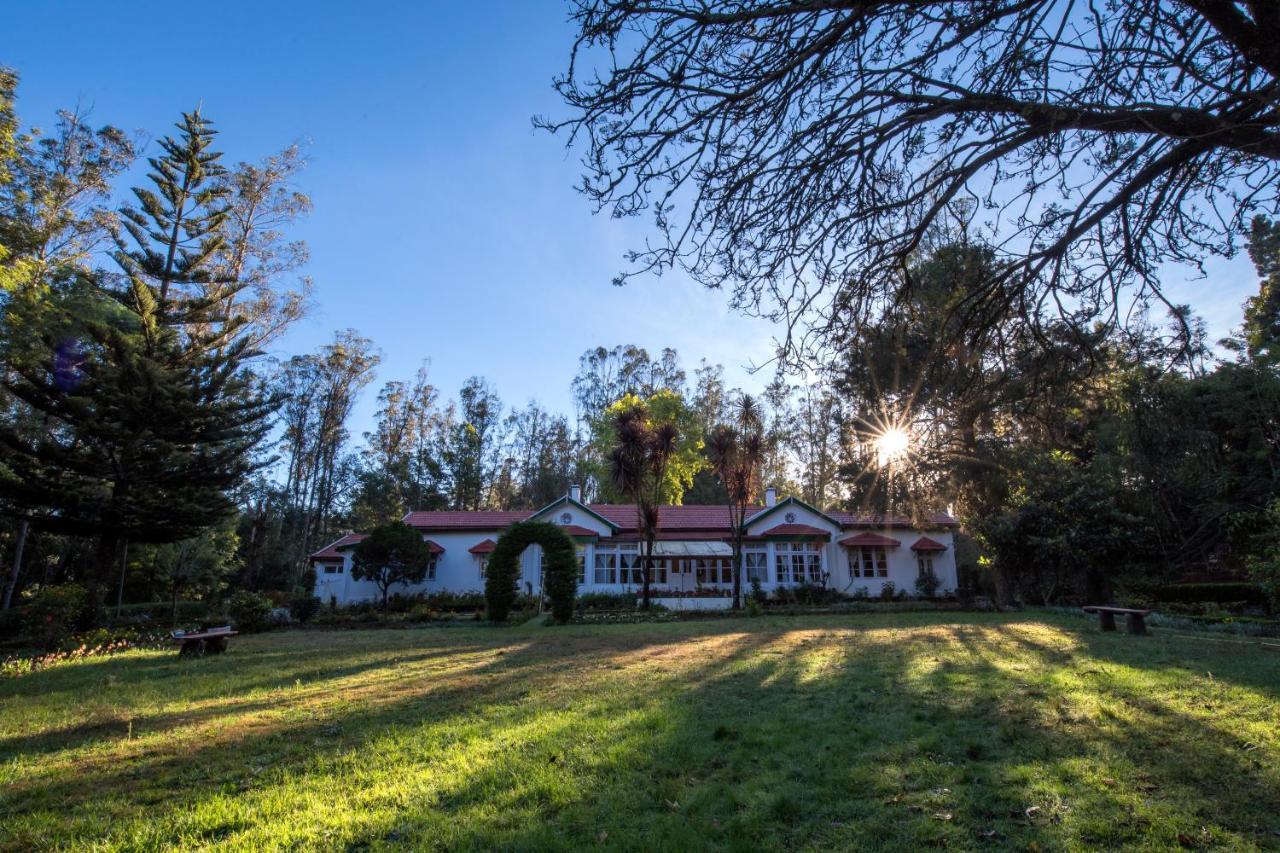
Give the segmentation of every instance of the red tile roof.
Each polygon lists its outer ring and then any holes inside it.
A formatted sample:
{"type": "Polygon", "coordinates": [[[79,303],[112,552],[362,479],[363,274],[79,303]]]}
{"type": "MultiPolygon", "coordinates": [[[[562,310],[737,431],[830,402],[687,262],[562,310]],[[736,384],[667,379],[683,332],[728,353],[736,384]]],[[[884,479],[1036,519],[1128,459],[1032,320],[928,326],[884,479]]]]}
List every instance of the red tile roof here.
{"type": "Polygon", "coordinates": [[[934,540],[927,537],[922,537],[911,546],[911,550],[919,552],[938,552],[946,550],[946,546],[934,540]]]}
{"type": "Polygon", "coordinates": [[[897,540],[892,538],[869,532],[864,532],[853,536],[840,540],[839,544],[846,547],[868,546],[889,547],[898,547],[901,543],[897,540]]]}
{"type": "Polygon", "coordinates": [[[829,531],[809,525],[794,523],[784,523],[762,531],[760,535],[765,538],[790,537],[807,537],[829,539],[830,535],[829,531]]]}
{"type": "MultiPolygon", "coordinates": [[[[342,561],[345,555],[341,552],[367,538],[367,534],[359,534],[351,533],[344,536],[309,556],[311,560],[323,562],[333,562],[342,561]]],[[[446,549],[430,539],[426,540],[430,553],[437,555],[444,553],[446,549]]]]}
{"type": "Polygon", "coordinates": [[[570,537],[599,537],[600,534],[596,531],[579,525],[569,525],[561,527],[570,537]]]}
{"type": "MultiPolygon", "coordinates": [[[[659,529],[678,530],[698,529],[709,530],[726,530],[731,526],[729,506],[725,505],[683,505],[677,506],[663,505],[658,508],[659,520],[659,529]]],[[[588,504],[589,508],[625,530],[636,530],[638,521],[638,510],[635,504],[588,504]]],[[[747,507],[747,517],[759,511],[762,507],[747,507]]]]}
{"type": "Polygon", "coordinates": [[[525,520],[533,514],[529,509],[518,511],[415,511],[407,513],[403,518],[403,522],[413,527],[425,530],[458,530],[463,529],[500,530],[516,522],[525,520]]]}
{"type": "Polygon", "coordinates": [[[349,533],[310,555],[310,560],[326,562],[342,561],[344,556],[339,549],[345,549],[367,538],[366,534],[349,533]]]}
{"type": "Polygon", "coordinates": [[[492,539],[486,539],[469,549],[469,553],[477,555],[482,555],[491,553],[497,545],[492,539]]]}
{"type": "Polygon", "coordinates": [[[914,519],[910,517],[875,513],[852,513],[840,511],[833,511],[828,514],[844,527],[883,529],[907,529],[923,527],[938,527],[953,528],[959,525],[956,519],[945,513],[932,513],[914,519]]]}
{"type": "MultiPolygon", "coordinates": [[[[499,531],[516,522],[527,520],[534,514],[535,510],[499,511],[416,511],[405,514],[404,522],[423,531],[468,530],[499,531]]],[[[659,529],[668,534],[701,531],[727,537],[730,525],[730,509],[725,505],[695,505],[667,506],[659,506],[659,529]]],[[[858,514],[832,510],[828,515],[846,528],[894,529],[951,528],[958,526],[958,522],[949,515],[938,513],[915,519],[904,516],[873,514],[858,514]]],[[[637,510],[634,504],[597,504],[584,505],[590,510],[617,526],[619,535],[637,531],[637,510]]],[[[765,507],[748,507],[747,517],[762,511],[765,507]]]]}

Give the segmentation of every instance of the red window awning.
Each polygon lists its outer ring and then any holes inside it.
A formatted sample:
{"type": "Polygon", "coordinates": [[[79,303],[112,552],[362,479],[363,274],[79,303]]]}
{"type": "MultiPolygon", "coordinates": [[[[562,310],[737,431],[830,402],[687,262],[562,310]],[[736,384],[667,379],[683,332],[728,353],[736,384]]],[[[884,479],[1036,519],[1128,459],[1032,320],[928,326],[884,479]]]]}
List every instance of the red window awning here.
{"type": "Polygon", "coordinates": [[[486,539],[469,549],[469,553],[476,555],[483,555],[491,553],[496,547],[496,542],[491,539],[486,539]]]}
{"type": "Polygon", "coordinates": [[[938,552],[946,550],[946,546],[938,542],[927,537],[922,537],[911,546],[911,550],[918,552],[938,552]]]}
{"type": "Polygon", "coordinates": [[[898,547],[901,543],[893,538],[870,532],[864,532],[841,540],[839,544],[846,547],[860,547],[864,546],[892,548],[898,547]]]}

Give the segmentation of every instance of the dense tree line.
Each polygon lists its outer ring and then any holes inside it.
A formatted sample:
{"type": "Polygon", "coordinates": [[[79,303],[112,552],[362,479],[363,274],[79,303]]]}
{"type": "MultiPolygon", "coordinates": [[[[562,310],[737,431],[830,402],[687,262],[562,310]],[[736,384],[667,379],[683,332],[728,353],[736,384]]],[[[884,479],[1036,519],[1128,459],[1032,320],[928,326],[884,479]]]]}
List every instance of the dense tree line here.
{"type": "Polygon", "coordinates": [[[629,344],[588,349],[569,378],[572,412],[554,412],[533,399],[512,405],[482,376],[451,392],[435,387],[426,361],[409,377],[380,378],[377,343],[348,328],[315,351],[272,362],[261,351],[308,310],[307,247],[289,234],[311,203],[294,185],[304,160],[293,147],[254,163],[224,164],[212,122],[193,111],[160,141],[129,204],[117,202],[117,182],[139,155],[134,139],[67,112],[46,136],[22,131],[13,110],[16,78],[0,75],[0,350],[0,540],[4,555],[4,608],[41,586],[71,581],[87,586],[97,609],[128,602],[219,597],[234,588],[293,594],[311,586],[306,555],[349,530],[372,530],[416,509],[533,509],[581,484],[588,500],[636,502],[649,512],[660,502],[728,503],[739,519],[769,484],[819,507],[916,516],[950,507],[973,537],[963,555],[967,584],[986,587],[1001,600],[1048,601],[1104,596],[1119,578],[1165,578],[1192,571],[1249,571],[1270,583],[1279,576],[1280,456],[1280,227],[1260,216],[1246,237],[1262,281],[1239,330],[1214,352],[1190,309],[1118,327],[983,296],[1010,260],[970,228],[963,208],[925,233],[899,270],[896,301],[870,316],[859,303],[836,304],[826,321],[823,345],[803,364],[792,359],[751,397],[727,385],[723,367],[629,344]],[[353,436],[352,413],[362,395],[376,393],[377,410],[369,430],[353,436]],[[901,450],[885,454],[887,432],[903,436],[901,450]]]}

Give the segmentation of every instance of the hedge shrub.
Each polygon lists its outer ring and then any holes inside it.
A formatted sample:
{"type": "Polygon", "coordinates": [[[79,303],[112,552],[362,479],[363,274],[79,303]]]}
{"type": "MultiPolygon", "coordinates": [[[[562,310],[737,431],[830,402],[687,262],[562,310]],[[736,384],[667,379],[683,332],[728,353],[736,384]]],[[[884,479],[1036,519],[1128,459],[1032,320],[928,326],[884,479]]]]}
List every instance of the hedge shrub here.
{"type": "Polygon", "coordinates": [[[273,606],[272,601],[266,597],[257,593],[242,590],[233,594],[228,602],[228,610],[235,628],[238,632],[250,633],[264,630],[270,625],[270,617],[273,606]]]}
{"type": "Polygon", "coordinates": [[[543,553],[543,579],[544,591],[551,603],[552,616],[562,624],[572,619],[578,569],[576,550],[573,541],[560,527],[550,523],[529,521],[513,524],[502,534],[487,563],[485,594],[489,617],[492,621],[501,622],[507,619],[518,594],[517,584],[520,572],[519,557],[533,543],[541,546],[543,553]]]}
{"type": "Polygon", "coordinates": [[[1157,601],[1190,603],[1197,602],[1210,602],[1223,603],[1246,602],[1250,604],[1264,605],[1268,604],[1268,597],[1264,589],[1257,584],[1246,582],[1221,582],[1217,583],[1191,583],[1166,585],[1155,590],[1153,596],[1157,601]]]}
{"type": "Polygon", "coordinates": [[[43,648],[54,649],[62,640],[70,635],[84,622],[89,605],[88,591],[82,585],[68,584],[45,586],[22,605],[22,632],[28,640],[43,648]]]}
{"type": "Polygon", "coordinates": [[[289,609],[291,617],[301,623],[309,622],[321,608],[321,602],[319,598],[313,595],[300,595],[291,599],[289,603],[289,609]]]}

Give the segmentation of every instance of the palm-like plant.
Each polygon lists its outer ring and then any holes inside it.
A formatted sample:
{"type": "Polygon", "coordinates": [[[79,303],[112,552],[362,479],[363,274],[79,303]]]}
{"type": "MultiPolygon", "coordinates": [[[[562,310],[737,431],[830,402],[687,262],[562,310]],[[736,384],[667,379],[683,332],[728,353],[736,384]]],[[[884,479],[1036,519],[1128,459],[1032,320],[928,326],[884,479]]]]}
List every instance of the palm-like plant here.
{"type": "Polygon", "coordinates": [[[642,607],[647,610],[650,606],[650,590],[652,575],[652,556],[659,525],[659,504],[668,465],[677,448],[679,433],[673,424],[652,425],[646,406],[636,405],[622,410],[615,418],[615,444],[610,454],[610,476],[613,486],[621,493],[630,497],[637,506],[637,521],[645,546],[641,555],[642,581],[642,607]]]}
{"type": "Polygon", "coordinates": [[[743,395],[737,405],[734,423],[720,425],[713,430],[707,442],[707,453],[711,468],[720,481],[728,496],[733,553],[733,608],[740,608],[746,513],[758,492],[759,473],[766,451],[766,441],[758,405],[750,395],[743,395]]]}

